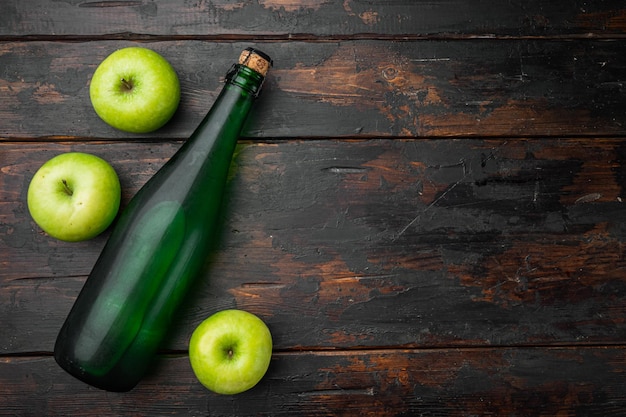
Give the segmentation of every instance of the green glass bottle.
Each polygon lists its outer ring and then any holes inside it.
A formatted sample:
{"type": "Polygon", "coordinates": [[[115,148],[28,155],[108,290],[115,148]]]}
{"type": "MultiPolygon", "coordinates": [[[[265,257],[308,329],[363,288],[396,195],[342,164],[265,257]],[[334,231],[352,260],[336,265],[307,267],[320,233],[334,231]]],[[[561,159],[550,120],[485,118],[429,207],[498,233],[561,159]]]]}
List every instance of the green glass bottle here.
{"type": "Polygon", "coordinates": [[[168,328],[175,311],[204,264],[214,239],[223,191],[237,140],[252,105],[260,90],[271,61],[267,55],[249,47],[227,74],[225,85],[210,111],[192,135],[177,152],[135,195],[120,216],[102,252],[59,333],[54,350],[55,359],[60,366],[80,380],[99,388],[111,391],[129,391],[139,382],[153,358],[168,328]]]}

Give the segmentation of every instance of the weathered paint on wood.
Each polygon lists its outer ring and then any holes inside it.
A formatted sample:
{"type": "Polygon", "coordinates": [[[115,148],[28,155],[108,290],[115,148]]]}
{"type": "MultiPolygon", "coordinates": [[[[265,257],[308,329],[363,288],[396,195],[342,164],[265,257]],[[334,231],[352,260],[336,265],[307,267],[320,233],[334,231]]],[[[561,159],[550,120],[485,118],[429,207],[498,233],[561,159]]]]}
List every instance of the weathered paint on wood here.
{"type": "Polygon", "coordinates": [[[488,415],[595,416],[602,417],[621,416],[626,406],[626,397],[623,387],[623,375],[626,370],[626,354],[621,348],[580,347],[543,349],[493,348],[469,349],[342,351],[275,353],[266,376],[253,390],[236,396],[218,396],[204,389],[193,377],[186,355],[172,355],[159,358],[154,372],[129,393],[119,394],[90,389],[62,371],[50,357],[5,358],[0,363],[0,394],[3,399],[2,413],[29,416],[63,416],[130,415],[142,417],[205,415],[228,416],[354,416],[397,416],[442,415],[449,416],[488,415]]]}
{"type": "MultiPolygon", "coordinates": [[[[626,133],[626,95],[623,88],[626,60],[623,42],[517,40],[500,42],[494,40],[385,42],[384,41],[343,41],[337,44],[288,42],[260,44],[276,61],[260,102],[244,133],[247,137],[341,137],[378,136],[395,137],[616,135],[626,133]]],[[[108,126],[97,117],[89,101],[90,77],[100,61],[115,49],[136,44],[122,41],[81,43],[32,42],[0,44],[0,90],[4,96],[0,103],[0,138],[15,140],[46,137],[73,138],[187,138],[211,105],[221,87],[220,81],[245,44],[184,41],[138,44],[155,49],[168,59],[179,73],[183,91],[180,109],[170,124],[154,134],[129,136],[108,126]]]]}
{"type": "Polygon", "coordinates": [[[7,1],[0,5],[0,415],[147,416],[174,415],[381,415],[385,416],[448,415],[616,416],[624,414],[626,315],[624,183],[626,179],[625,7],[622,1],[508,2],[307,0],[213,1],[7,1]],[[215,252],[207,257],[207,269],[181,311],[150,374],[129,394],[106,393],[79,383],[56,366],[50,354],[56,334],[107,237],[77,244],[60,243],[42,234],[27,214],[26,189],[35,170],[52,155],[71,150],[91,152],[108,159],[121,175],[124,204],[179,147],[214,101],[224,74],[242,48],[253,45],[269,52],[276,62],[238,149],[224,205],[223,229],[215,252]],[[149,135],[127,135],[107,127],[92,111],[87,94],[91,75],[100,61],[114,49],[138,44],[157,50],[173,63],[181,78],[184,95],[177,115],[164,129],[149,135]],[[227,307],[242,308],[262,316],[274,334],[275,350],[269,373],[254,390],[232,398],[213,395],[199,385],[188,366],[187,343],[194,326],[211,313],[227,307]]]}
{"type": "Polygon", "coordinates": [[[89,36],[126,37],[130,34],[141,35],[208,37],[224,39],[243,36],[294,37],[396,36],[400,37],[423,36],[493,35],[504,36],[592,36],[623,35],[626,30],[626,8],[620,0],[592,2],[580,0],[561,2],[547,2],[539,0],[528,0],[523,2],[485,1],[478,2],[422,1],[300,0],[261,0],[257,1],[205,0],[178,2],[164,0],[88,1],[4,0],[0,5],[0,36],[89,36]]]}
{"type": "MultiPolygon", "coordinates": [[[[221,308],[236,307],[256,312],[275,326],[275,342],[279,349],[323,347],[384,346],[422,347],[447,346],[619,343],[626,338],[626,297],[625,194],[626,151],[621,140],[444,140],[291,141],[259,144],[242,142],[235,160],[225,208],[223,236],[202,281],[166,347],[185,350],[188,335],[201,319],[221,308]]],[[[0,294],[9,319],[0,323],[1,352],[50,351],[60,326],[104,242],[104,237],[80,244],[58,242],[40,233],[28,215],[25,200],[26,186],[37,167],[54,154],[70,150],[88,151],[113,162],[125,190],[125,202],[176,149],[177,143],[132,144],[113,142],[69,145],[19,143],[0,145],[6,163],[0,189],[20,191],[3,197],[4,229],[0,262],[14,266],[1,272],[0,294]],[[130,156],[146,155],[140,162],[130,156]]]]}

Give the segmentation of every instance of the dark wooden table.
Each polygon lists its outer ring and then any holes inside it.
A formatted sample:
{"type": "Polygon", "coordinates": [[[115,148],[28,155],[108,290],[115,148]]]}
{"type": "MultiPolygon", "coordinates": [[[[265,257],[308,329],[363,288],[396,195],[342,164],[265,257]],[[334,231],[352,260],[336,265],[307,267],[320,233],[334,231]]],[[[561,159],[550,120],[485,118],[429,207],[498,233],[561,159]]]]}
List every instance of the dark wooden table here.
{"type": "Polygon", "coordinates": [[[436,416],[626,416],[626,7],[623,1],[447,1],[265,0],[240,2],[193,0],[86,1],[2,0],[0,12],[0,415],[14,416],[323,416],[327,415],[436,416]],[[25,192],[36,169],[54,154],[83,150],[106,158],[118,172],[123,186],[123,205],[181,145],[213,103],[227,69],[246,46],[255,46],[273,56],[275,65],[239,145],[224,206],[225,215],[219,246],[197,291],[190,295],[148,376],[131,392],[122,394],[103,392],[75,380],[56,365],[51,354],[56,335],[108,235],[80,243],[62,243],[43,234],[29,217],[25,192]],[[92,73],[102,59],[117,48],[138,44],[157,50],[173,64],[183,85],[180,109],[169,125],[154,134],[130,135],[113,130],[96,117],[87,94],[92,73]],[[206,391],[194,378],[187,357],[188,338],[196,325],[213,312],[234,306],[263,317],[274,335],[275,349],[269,372],[257,387],[238,396],[219,396],[206,391]]]}

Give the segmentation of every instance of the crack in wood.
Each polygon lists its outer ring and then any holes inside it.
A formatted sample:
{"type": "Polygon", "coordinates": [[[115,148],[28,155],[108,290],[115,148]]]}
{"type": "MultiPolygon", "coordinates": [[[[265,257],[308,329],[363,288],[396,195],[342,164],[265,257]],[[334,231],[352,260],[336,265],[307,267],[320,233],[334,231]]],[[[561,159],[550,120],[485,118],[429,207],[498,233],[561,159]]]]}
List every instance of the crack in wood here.
{"type": "Polygon", "coordinates": [[[366,168],[354,167],[350,167],[335,166],[331,167],[323,168],[322,171],[330,172],[336,174],[358,174],[363,173],[368,171],[368,169],[366,168]]]}
{"type": "Polygon", "coordinates": [[[369,388],[344,389],[340,388],[336,389],[327,389],[319,390],[308,392],[302,392],[297,395],[301,397],[322,396],[343,396],[350,395],[348,396],[361,395],[371,396],[375,395],[374,387],[367,387],[369,388]]]}
{"type": "Polygon", "coordinates": [[[80,3],[78,7],[93,7],[98,8],[98,7],[102,8],[115,7],[128,7],[141,6],[143,1],[130,1],[102,1],[90,2],[80,3]]]}

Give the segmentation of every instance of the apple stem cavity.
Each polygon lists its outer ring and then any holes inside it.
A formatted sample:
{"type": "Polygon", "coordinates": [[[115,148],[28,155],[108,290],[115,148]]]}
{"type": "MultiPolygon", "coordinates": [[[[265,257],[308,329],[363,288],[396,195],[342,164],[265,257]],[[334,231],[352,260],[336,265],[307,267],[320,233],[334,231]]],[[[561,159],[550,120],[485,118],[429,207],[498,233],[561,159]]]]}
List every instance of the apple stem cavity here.
{"type": "Polygon", "coordinates": [[[229,361],[232,361],[235,353],[234,350],[235,349],[233,346],[229,346],[222,349],[225,356],[225,359],[229,361]]]}
{"type": "Polygon", "coordinates": [[[133,87],[133,85],[131,81],[127,80],[124,78],[122,78],[121,81],[123,87],[123,91],[128,92],[132,91],[133,87]]]}
{"type": "Polygon", "coordinates": [[[62,179],[62,181],[65,193],[69,196],[71,196],[73,195],[73,191],[69,186],[66,180],[64,179],[62,179]]]}

